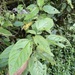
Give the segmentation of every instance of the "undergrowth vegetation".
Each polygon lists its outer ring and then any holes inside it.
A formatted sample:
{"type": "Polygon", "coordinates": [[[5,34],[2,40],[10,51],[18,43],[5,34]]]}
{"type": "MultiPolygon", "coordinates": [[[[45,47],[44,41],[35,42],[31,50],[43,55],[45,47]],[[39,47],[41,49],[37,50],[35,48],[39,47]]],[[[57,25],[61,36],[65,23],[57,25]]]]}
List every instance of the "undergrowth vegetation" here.
{"type": "Polygon", "coordinates": [[[0,75],[7,75],[5,74],[12,75],[75,75],[75,12],[74,8],[75,2],[74,0],[29,0],[31,1],[27,4],[23,2],[23,4],[20,4],[12,10],[5,10],[1,12],[0,19],[0,75]]]}

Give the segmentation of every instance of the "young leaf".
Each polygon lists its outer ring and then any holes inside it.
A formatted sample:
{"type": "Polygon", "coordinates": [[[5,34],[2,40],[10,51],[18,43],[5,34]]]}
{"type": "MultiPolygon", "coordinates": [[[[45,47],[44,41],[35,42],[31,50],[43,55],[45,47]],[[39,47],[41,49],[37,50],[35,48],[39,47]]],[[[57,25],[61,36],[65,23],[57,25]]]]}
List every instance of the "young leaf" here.
{"type": "Polygon", "coordinates": [[[31,75],[46,75],[46,66],[44,65],[39,61],[35,58],[34,58],[30,60],[29,65],[29,70],[31,75]]]}
{"type": "Polygon", "coordinates": [[[42,7],[44,4],[44,0],[37,0],[37,3],[39,7],[42,7]]]}
{"type": "Polygon", "coordinates": [[[39,11],[38,7],[34,7],[32,11],[26,15],[25,20],[27,20],[31,19],[37,15],[39,11]]]}
{"type": "Polygon", "coordinates": [[[43,31],[43,30],[47,31],[51,31],[49,30],[53,27],[54,23],[52,19],[50,18],[46,18],[36,21],[34,25],[35,25],[37,30],[39,31],[43,31]]]}
{"type": "Polygon", "coordinates": [[[29,58],[32,52],[31,43],[31,41],[27,39],[22,39],[18,41],[13,47],[10,53],[9,58],[9,75],[14,75],[21,67],[29,58]]]}
{"type": "Polygon", "coordinates": [[[37,35],[34,37],[34,41],[37,46],[37,49],[43,51],[41,52],[45,52],[51,56],[53,56],[53,54],[50,49],[49,45],[46,39],[39,35],[37,35]]]}
{"type": "Polygon", "coordinates": [[[0,28],[0,34],[1,34],[7,37],[7,36],[11,36],[12,35],[11,32],[1,27],[0,28]]]}
{"type": "Polygon", "coordinates": [[[60,13],[57,9],[50,5],[45,5],[43,8],[43,10],[49,14],[56,14],[60,13]]]}
{"type": "Polygon", "coordinates": [[[11,45],[5,49],[0,55],[0,59],[7,58],[9,57],[9,54],[11,50],[14,45],[11,45]]]}
{"type": "Polygon", "coordinates": [[[30,22],[28,23],[21,28],[25,30],[26,30],[31,26],[33,22],[30,22]]]}

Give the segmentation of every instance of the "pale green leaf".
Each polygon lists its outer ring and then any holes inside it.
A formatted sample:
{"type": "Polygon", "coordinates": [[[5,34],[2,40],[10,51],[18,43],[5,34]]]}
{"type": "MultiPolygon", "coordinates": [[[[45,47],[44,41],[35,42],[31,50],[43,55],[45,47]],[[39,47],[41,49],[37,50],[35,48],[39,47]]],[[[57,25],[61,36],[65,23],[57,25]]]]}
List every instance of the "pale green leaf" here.
{"type": "Polygon", "coordinates": [[[51,56],[53,56],[53,54],[50,49],[49,45],[46,39],[39,35],[37,35],[34,37],[34,41],[37,46],[37,49],[43,51],[41,52],[46,52],[47,53],[51,56]]]}
{"type": "Polygon", "coordinates": [[[0,16],[0,24],[3,25],[4,23],[4,17],[2,16],[0,16]]]}
{"type": "Polygon", "coordinates": [[[70,42],[65,38],[63,36],[57,35],[50,35],[46,37],[48,38],[47,39],[50,44],[52,44],[59,45],[57,46],[64,48],[62,47],[66,47],[65,43],[64,45],[65,42],[69,45],[71,46],[70,42]]]}
{"type": "Polygon", "coordinates": [[[72,4],[72,0],[67,0],[67,3],[71,6],[72,10],[74,8],[72,4]]]}
{"type": "Polygon", "coordinates": [[[37,0],[37,3],[39,7],[42,7],[44,4],[44,0],[37,0]]]}
{"type": "Polygon", "coordinates": [[[15,20],[15,14],[11,14],[10,17],[10,19],[15,20]]]}
{"type": "Polygon", "coordinates": [[[3,22],[5,23],[2,25],[4,27],[13,26],[11,22],[12,21],[7,21],[9,20],[3,22]]]}
{"type": "Polygon", "coordinates": [[[31,11],[35,8],[33,7],[37,7],[36,6],[35,4],[31,4],[26,8],[31,11]]]}
{"type": "Polygon", "coordinates": [[[49,14],[56,14],[60,13],[57,9],[50,5],[45,5],[43,8],[43,10],[49,14]]]}
{"type": "Polygon", "coordinates": [[[9,57],[9,54],[13,46],[14,45],[11,45],[7,47],[0,55],[0,59],[7,58],[9,57]]]}
{"type": "Polygon", "coordinates": [[[27,20],[31,19],[37,15],[39,11],[38,7],[34,7],[31,12],[26,15],[25,20],[27,20]]]}
{"type": "Polygon", "coordinates": [[[37,33],[33,30],[28,30],[27,33],[35,34],[37,33]]]}
{"type": "Polygon", "coordinates": [[[46,30],[47,32],[50,31],[51,28],[53,27],[54,23],[52,19],[50,18],[46,18],[36,21],[34,25],[35,25],[37,30],[40,31],[46,30]]]}
{"type": "Polygon", "coordinates": [[[18,41],[13,47],[10,53],[9,58],[9,73],[10,75],[14,75],[15,72],[19,70],[17,69],[20,69],[23,64],[28,60],[32,52],[31,43],[31,41],[27,39],[22,39],[18,41]]]}
{"type": "Polygon", "coordinates": [[[52,56],[51,56],[47,53],[41,51],[37,51],[37,53],[36,53],[38,56],[38,58],[45,60],[49,62],[53,65],[57,64],[56,63],[52,56]]]}
{"type": "Polygon", "coordinates": [[[46,70],[47,72],[46,65],[44,65],[34,57],[34,58],[30,60],[29,65],[29,70],[31,75],[46,75],[46,70]]]}
{"type": "Polygon", "coordinates": [[[28,68],[26,68],[24,72],[23,71],[22,75],[28,75],[28,68]]]}
{"type": "Polygon", "coordinates": [[[11,32],[1,27],[0,28],[0,34],[1,34],[7,37],[7,36],[11,36],[12,35],[11,32]]]}

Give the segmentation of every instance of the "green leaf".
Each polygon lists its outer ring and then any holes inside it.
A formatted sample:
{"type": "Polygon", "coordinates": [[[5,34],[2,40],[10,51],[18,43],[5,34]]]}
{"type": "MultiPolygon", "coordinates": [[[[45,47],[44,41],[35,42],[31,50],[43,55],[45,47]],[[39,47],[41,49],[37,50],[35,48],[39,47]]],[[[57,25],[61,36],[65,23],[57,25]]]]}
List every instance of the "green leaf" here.
{"type": "Polygon", "coordinates": [[[11,14],[9,18],[12,20],[15,20],[15,14],[11,14]]]}
{"type": "Polygon", "coordinates": [[[2,58],[4,59],[0,59],[0,67],[5,67],[8,63],[8,59],[6,58],[2,58]]]}
{"type": "Polygon", "coordinates": [[[72,4],[72,0],[67,0],[67,3],[71,6],[72,10],[74,8],[72,4]]]}
{"type": "Polygon", "coordinates": [[[45,18],[37,21],[36,21],[34,25],[35,25],[37,30],[40,31],[46,30],[48,33],[52,27],[53,27],[54,23],[52,19],[50,18],[45,18]]]}
{"type": "Polygon", "coordinates": [[[37,46],[37,49],[43,51],[41,52],[45,52],[51,56],[53,56],[53,54],[50,49],[49,45],[46,39],[39,35],[37,35],[34,37],[34,41],[37,46]]]}
{"type": "MultiPolygon", "coordinates": [[[[16,18],[21,21],[25,16],[25,14],[18,14],[17,13],[16,18]]],[[[22,23],[22,25],[23,25],[23,24],[22,23]]]]}
{"type": "Polygon", "coordinates": [[[51,56],[47,53],[41,51],[37,51],[37,53],[36,53],[40,59],[41,59],[45,60],[49,62],[53,65],[57,64],[56,63],[52,56],[51,56]]]}
{"type": "Polygon", "coordinates": [[[9,58],[9,73],[10,75],[14,75],[15,72],[19,70],[17,69],[20,69],[23,64],[28,60],[32,52],[31,43],[31,41],[27,39],[22,39],[18,41],[13,47],[10,53],[9,58]]]}
{"type": "Polygon", "coordinates": [[[11,36],[12,35],[11,32],[1,27],[0,28],[0,34],[1,34],[7,37],[7,36],[11,36]]]}
{"type": "Polygon", "coordinates": [[[39,7],[42,7],[44,4],[44,0],[37,0],[37,3],[39,7]]]}
{"type": "Polygon", "coordinates": [[[47,40],[48,40],[50,44],[53,44],[57,45],[62,48],[65,47],[66,47],[64,43],[65,42],[70,46],[71,46],[70,42],[65,38],[63,36],[57,35],[49,35],[48,37],[47,35],[47,40]]]}
{"type": "Polygon", "coordinates": [[[11,50],[14,45],[11,45],[7,47],[0,55],[0,59],[7,58],[9,57],[9,54],[11,50]]]}
{"type": "Polygon", "coordinates": [[[56,14],[60,13],[57,9],[50,5],[45,5],[43,8],[43,10],[49,14],[56,14]]]}
{"type": "Polygon", "coordinates": [[[4,23],[4,17],[2,16],[0,16],[0,24],[3,25],[4,23]]]}
{"type": "Polygon", "coordinates": [[[25,20],[27,20],[31,19],[37,15],[39,11],[38,7],[34,7],[32,11],[26,15],[25,20]]]}
{"type": "Polygon", "coordinates": [[[11,22],[12,21],[7,21],[9,20],[3,22],[5,23],[2,25],[4,27],[13,26],[11,22]]]}
{"type": "Polygon", "coordinates": [[[22,75],[28,75],[28,68],[26,68],[24,72],[23,71],[22,75]]]}
{"type": "Polygon", "coordinates": [[[37,33],[33,30],[28,30],[27,33],[35,34],[37,33]]]}
{"type": "Polygon", "coordinates": [[[26,8],[31,11],[35,8],[33,7],[37,7],[36,6],[35,4],[31,4],[26,8]]]}
{"type": "Polygon", "coordinates": [[[23,26],[25,24],[23,22],[19,21],[15,21],[14,26],[18,26],[17,27],[19,26],[23,26]]]}
{"type": "Polygon", "coordinates": [[[34,58],[30,60],[29,65],[29,70],[31,75],[46,75],[46,69],[47,71],[46,66],[47,65],[44,65],[39,61],[35,58],[34,58]]]}

